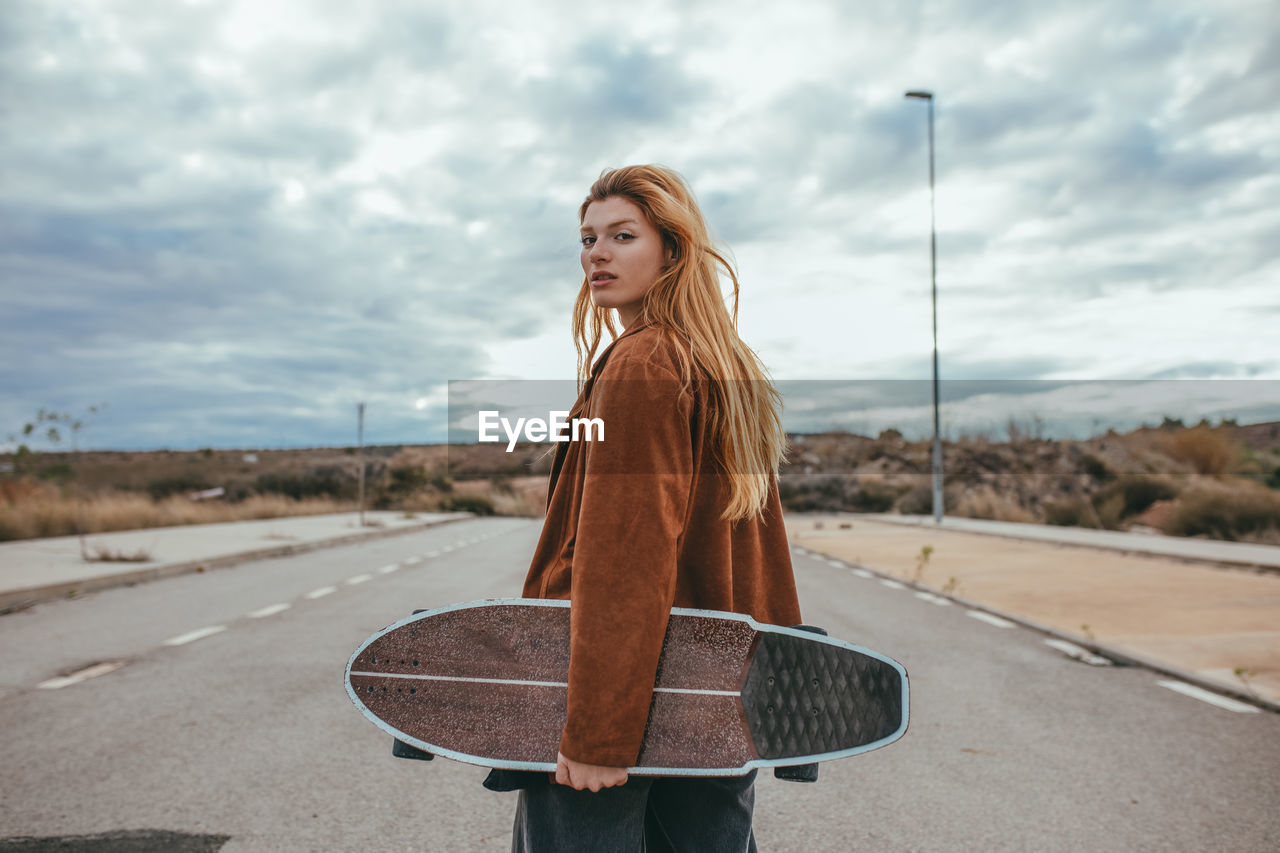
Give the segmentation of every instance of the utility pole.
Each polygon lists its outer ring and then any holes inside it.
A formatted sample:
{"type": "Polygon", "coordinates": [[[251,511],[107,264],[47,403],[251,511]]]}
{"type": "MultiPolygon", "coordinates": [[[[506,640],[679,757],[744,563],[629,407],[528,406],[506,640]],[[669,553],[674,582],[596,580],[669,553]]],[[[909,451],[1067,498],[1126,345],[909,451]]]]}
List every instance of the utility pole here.
{"type": "Polygon", "coordinates": [[[925,100],[928,104],[929,171],[930,187],[931,237],[931,272],[933,332],[933,394],[934,424],[932,458],[932,476],[933,512],[935,524],[941,525],[943,516],[942,457],[940,434],[938,349],[937,342],[936,232],[934,190],[934,97],[932,92],[914,90],[906,93],[904,97],[925,100]]]}
{"type": "Polygon", "coordinates": [[[365,466],[363,452],[363,427],[365,407],[365,403],[361,401],[358,405],[358,463],[359,467],[358,476],[358,489],[359,523],[361,528],[365,527],[364,512],[365,466]]]}

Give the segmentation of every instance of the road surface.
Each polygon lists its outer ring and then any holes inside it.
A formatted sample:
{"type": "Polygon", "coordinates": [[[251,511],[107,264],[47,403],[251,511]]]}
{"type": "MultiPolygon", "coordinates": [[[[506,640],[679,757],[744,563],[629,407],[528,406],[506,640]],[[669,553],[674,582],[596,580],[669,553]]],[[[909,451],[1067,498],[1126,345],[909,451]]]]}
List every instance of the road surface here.
{"type": "MultiPolygon", "coordinates": [[[[540,522],[499,518],[458,522],[417,533],[109,590],[0,617],[0,849],[54,849],[60,838],[96,836],[79,849],[126,849],[256,851],[499,851],[508,850],[515,797],[482,789],[483,769],[441,759],[428,763],[392,759],[389,739],[355,711],[341,684],[346,661],[364,638],[415,609],[519,593],[540,522]]],[[[780,782],[763,774],[757,787],[756,834],[761,851],[1272,851],[1280,848],[1280,714],[1224,707],[1161,686],[1162,677],[1142,669],[1091,665],[1071,658],[1032,631],[1000,624],[798,550],[794,556],[805,620],[841,638],[889,654],[909,669],[912,690],[911,725],[901,742],[869,754],[823,765],[817,785],[780,782]]]]}

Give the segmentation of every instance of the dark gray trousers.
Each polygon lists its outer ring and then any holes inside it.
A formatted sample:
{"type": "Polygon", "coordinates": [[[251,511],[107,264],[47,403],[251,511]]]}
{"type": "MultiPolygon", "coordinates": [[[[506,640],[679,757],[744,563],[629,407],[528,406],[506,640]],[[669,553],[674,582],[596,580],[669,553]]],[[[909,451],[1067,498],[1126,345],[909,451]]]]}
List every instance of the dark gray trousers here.
{"type": "Polygon", "coordinates": [[[623,785],[593,793],[555,784],[539,784],[520,789],[513,831],[512,853],[713,853],[757,853],[752,828],[755,770],[744,776],[692,779],[673,777],[632,777],[623,785]]]}

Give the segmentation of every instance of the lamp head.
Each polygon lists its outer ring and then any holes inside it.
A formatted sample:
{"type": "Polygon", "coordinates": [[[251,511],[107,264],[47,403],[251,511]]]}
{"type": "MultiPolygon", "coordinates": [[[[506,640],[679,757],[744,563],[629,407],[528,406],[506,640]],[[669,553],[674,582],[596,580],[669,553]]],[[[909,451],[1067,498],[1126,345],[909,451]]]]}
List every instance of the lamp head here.
{"type": "Polygon", "coordinates": [[[933,94],[929,91],[917,90],[913,90],[905,93],[905,97],[910,98],[915,98],[925,100],[930,100],[933,98],[933,94]]]}

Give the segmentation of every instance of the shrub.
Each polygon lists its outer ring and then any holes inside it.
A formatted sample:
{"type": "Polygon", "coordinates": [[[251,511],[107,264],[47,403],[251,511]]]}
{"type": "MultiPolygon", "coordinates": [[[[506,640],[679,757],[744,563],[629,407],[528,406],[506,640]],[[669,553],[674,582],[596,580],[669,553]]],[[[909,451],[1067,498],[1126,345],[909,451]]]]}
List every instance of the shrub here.
{"type": "Polygon", "coordinates": [[[1244,534],[1255,534],[1270,530],[1280,531],[1280,496],[1256,487],[1244,488],[1239,484],[1203,483],[1185,491],[1166,528],[1168,534],[1186,536],[1206,536],[1210,538],[1236,541],[1244,534]]]}
{"type": "Polygon", "coordinates": [[[1114,474],[1104,461],[1095,455],[1086,453],[1081,460],[1081,464],[1087,474],[1094,479],[1104,482],[1108,481],[1114,478],[1114,474]]]}
{"type": "Polygon", "coordinates": [[[180,474],[180,475],[153,480],[146,485],[146,490],[153,500],[161,500],[175,494],[185,494],[190,492],[206,490],[215,487],[211,482],[204,477],[194,474],[180,474]]]}
{"type": "Polygon", "coordinates": [[[357,497],[358,485],[356,474],[346,468],[337,466],[323,466],[300,472],[267,472],[259,475],[256,481],[256,490],[262,494],[279,494],[298,500],[311,497],[326,497],[351,501],[357,497]]]}
{"type": "Polygon", "coordinates": [[[490,498],[479,495],[452,495],[441,499],[439,507],[441,512],[469,512],[484,516],[490,516],[495,514],[494,505],[490,498]]]}
{"type": "Polygon", "coordinates": [[[933,507],[932,486],[930,482],[918,484],[908,489],[897,502],[897,511],[904,514],[917,515],[927,515],[932,513],[933,507]]]}
{"type": "Polygon", "coordinates": [[[1115,530],[1120,528],[1120,522],[1125,513],[1125,497],[1123,493],[1116,492],[1108,495],[1096,495],[1092,501],[1099,521],[1103,529],[1115,530]]]}
{"type": "Polygon", "coordinates": [[[845,503],[851,506],[854,511],[879,513],[888,511],[893,507],[898,495],[888,489],[878,481],[872,480],[865,480],[856,484],[853,492],[845,503]]]}
{"type": "Polygon", "coordinates": [[[42,480],[55,481],[68,481],[74,478],[74,472],[71,465],[64,461],[59,461],[42,466],[38,473],[38,478],[42,480]]]}
{"type": "Polygon", "coordinates": [[[1240,448],[1223,430],[1199,426],[1167,437],[1164,448],[1166,453],[1173,458],[1191,465],[1197,473],[1209,475],[1223,474],[1229,471],[1240,454],[1240,448]]]}
{"type": "Polygon", "coordinates": [[[1086,499],[1078,496],[1073,496],[1052,501],[1044,502],[1045,523],[1062,526],[1074,526],[1090,528],[1097,528],[1098,524],[1088,506],[1086,499]]]}
{"type": "Polygon", "coordinates": [[[1094,504],[1098,509],[1099,514],[1105,516],[1102,511],[1103,505],[1114,505],[1114,509],[1107,512],[1115,514],[1117,524],[1121,518],[1141,513],[1158,500],[1168,500],[1177,496],[1177,490],[1164,481],[1139,474],[1125,475],[1110,484],[1095,496],[1094,504]]]}

